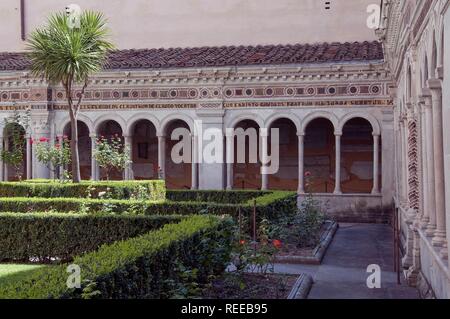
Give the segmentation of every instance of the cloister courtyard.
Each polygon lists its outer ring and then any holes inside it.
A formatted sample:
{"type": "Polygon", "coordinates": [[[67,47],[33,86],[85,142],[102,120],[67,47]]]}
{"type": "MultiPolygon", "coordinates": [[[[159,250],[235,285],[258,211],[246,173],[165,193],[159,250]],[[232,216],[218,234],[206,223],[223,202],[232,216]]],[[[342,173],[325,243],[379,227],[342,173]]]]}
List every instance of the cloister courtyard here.
{"type": "Polygon", "coordinates": [[[178,315],[218,315],[219,308],[198,307],[189,301],[210,302],[242,301],[247,314],[266,314],[271,300],[286,300],[297,307],[299,299],[448,299],[450,295],[449,247],[450,225],[449,107],[450,103],[448,56],[450,15],[448,0],[405,1],[391,0],[277,1],[243,0],[151,0],[109,1],[83,0],[63,5],[56,0],[4,0],[0,5],[0,295],[0,299],[183,299],[178,315]]]}

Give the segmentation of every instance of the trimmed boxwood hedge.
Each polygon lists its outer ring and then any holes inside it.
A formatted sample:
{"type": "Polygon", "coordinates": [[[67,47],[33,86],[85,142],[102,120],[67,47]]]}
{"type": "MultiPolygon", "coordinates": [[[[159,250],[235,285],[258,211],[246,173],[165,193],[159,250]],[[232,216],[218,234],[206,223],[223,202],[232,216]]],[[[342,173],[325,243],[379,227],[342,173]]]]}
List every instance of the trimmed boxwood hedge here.
{"type": "MultiPolygon", "coordinates": [[[[216,215],[225,215],[237,216],[239,207],[242,214],[250,214],[253,210],[253,200],[249,200],[242,204],[229,204],[198,202],[178,202],[168,201],[156,203],[149,201],[123,200],[107,200],[91,199],[69,198],[0,198],[0,211],[9,212],[34,212],[38,211],[77,212],[81,210],[92,212],[104,212],[123,213],[130,212],[148,215],[187,215],[205,213],[216,215]]],[[[295,212],[297,208],[297,194],[293,192],[274,191],[255,199],[258,218],[263,218],[273,219],[283,215],[295,212]]]]}
{"type": "Polygon", "coordinates": [[[194,191],[190,190],[166,190],[166,199],[174,201],[184,201],[207,202],[222,203],[235,204],[244,203],[254,198],[259,197],[272,193],[268,191],[248,190],[235,190],[225,191],[203,190],[198,190],[194,191]]]}
{"type": "Polygon", "coordinates": [[[66,284],[68,278],[67,265],[61,265],[42,268],[0,278],[0,298],[6,299],[55,298],[87,298],[91,297],[104,298],[170,298],[177,294],[176,288],[187,282],[206,283],[214,275],[221,274],[229,261],[232,236],[232,223],[230,219],[213,216],[198,215],[185,219],[177,224],[169,224],[160,229],[138,237],[102,246],[98,251],[89,253],[75,258],[73,262],[81,268],[82,289],[69,289],[66,284]],[[191,270],[191,277],[187,276],[187,270],[191,270]]]}
{"type": "Polygon", "coordinates": [[[48,213],[0,213],[0,262],[30,262],[31,258],[40,262],[48,262],[57,260],[67,261],[80,254],[95,250],[103,244],[138,236],[163,226],[168,223],[178,222],[183,218],[179,216],[147,216],[100,214],[48,213]]]}
{"type": "Polygon", "coordinates": [[[106,191],[109,187],[108,195],[114,199],[128,199],[133,195],[137,195],[142,187],[147,191],[147,200],[158,201],[164,200],[166,195],[165,182],[162,180],[136,181],[85,181],[78,183],[62,183],[57,181],[39,180],[37,181],[13,182],[0,182],[0,197],[36,197],[53,198],[57,197],[72,198],[87,198],[89,193],[92,198],[99,198],[98,193],[106,191]]]}

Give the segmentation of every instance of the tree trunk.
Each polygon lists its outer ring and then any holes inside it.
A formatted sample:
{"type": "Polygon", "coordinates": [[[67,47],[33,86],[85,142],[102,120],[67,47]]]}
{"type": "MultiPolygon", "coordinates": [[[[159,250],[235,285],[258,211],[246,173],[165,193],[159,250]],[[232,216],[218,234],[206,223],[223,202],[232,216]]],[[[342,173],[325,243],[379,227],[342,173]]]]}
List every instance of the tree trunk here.
{"type": "Polygon", "coordinates": [[[71,150],[72,174],[72,179],[74,183],[78,183],[81,181],[80,168],[79,162],[78,139],[78,133],[77,120],[75,116],[73,115],[71,111],[70,110],[71,132],[71,138],[70,142],[71,150]]]}

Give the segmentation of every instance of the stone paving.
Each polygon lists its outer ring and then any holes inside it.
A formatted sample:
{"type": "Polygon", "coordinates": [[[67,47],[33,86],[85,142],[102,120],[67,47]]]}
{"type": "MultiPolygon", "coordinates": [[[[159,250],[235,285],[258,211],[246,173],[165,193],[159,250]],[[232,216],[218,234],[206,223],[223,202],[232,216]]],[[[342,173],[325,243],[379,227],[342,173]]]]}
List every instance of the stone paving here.
{"type": "Polygon", "coordinates": [[[414,288],[408,287],[403,281],[402,285],[397,285],[397,275],[393,271],[393,236],[391,226],[370,224],[341,224],[323,260],[322,264],[318,266],[304,265],[293,265],[279,264],[275,265],[275,272],[293,274],[307,273],[313,277],[314,282],[308,298],[311,299],[419,299],[418,291],[414,288]],[[381,289],[368,289],[366,282],[368,277],[367,266],[375,263],[381,267],[381,289]]]}

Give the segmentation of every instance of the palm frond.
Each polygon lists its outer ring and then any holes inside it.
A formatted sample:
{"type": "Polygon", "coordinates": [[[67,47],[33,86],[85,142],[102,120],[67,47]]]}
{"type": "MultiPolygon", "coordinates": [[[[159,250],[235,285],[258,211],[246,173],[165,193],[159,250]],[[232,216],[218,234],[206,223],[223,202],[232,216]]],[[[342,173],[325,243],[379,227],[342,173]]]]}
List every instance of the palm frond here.
{"type": "Polygon", "coordinates": [[[57,13],[50,16],[45,27],[36,29],[30,36],[26,46],[31,63],[31,71],[34,76],[42,76],[51,83],[64,83],[71,79],[77,82],[85,82],[89,76],[101,70],[106,60],[109,51],[114,50],[114,45],[108,41],[109,33],[107,22],[102,13],[90,11],[85,11],[80,15],[80,28],[70,28],[67,15],[63,12],[57,13]]]}

